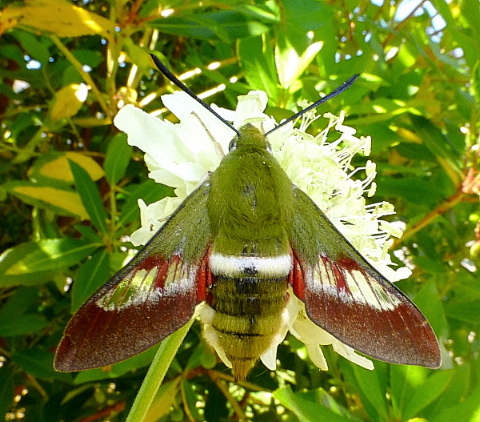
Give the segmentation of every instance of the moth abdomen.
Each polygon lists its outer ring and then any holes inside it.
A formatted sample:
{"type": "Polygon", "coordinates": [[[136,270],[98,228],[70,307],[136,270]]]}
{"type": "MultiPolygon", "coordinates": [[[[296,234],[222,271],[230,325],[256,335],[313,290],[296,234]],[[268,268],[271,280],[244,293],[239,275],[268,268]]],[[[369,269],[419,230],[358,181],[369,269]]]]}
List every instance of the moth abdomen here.
{"type": "MultiPolygon", "coordinates": [[[[214,271],[214,282],[210,289],[210,299],[207,304],[208,309],[200,315],[205,325],[204,334],[209,342],[220,347],[224,351],[226,358],[231,362],[235,379],[244,379],[261,355],[267,351],[277,339],[279,333],[285,325],[285,310],[288,299],[287,291],[288,277],[290,270],[290,257],[283,256],[267,258],[243,257],[240,264],[239,258],[235,258],[236,262],[230,262],[224,257],[218,262],[213,262],[214,271]]],[[[210,263],[215,260],[215,254],[211,255],[210,263]]]]}

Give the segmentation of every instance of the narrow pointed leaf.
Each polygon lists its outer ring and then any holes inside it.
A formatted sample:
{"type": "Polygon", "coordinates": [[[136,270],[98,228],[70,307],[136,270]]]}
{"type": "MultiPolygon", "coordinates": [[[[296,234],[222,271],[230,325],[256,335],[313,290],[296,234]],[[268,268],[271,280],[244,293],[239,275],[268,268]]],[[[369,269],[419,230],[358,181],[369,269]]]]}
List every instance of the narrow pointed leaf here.
{"type": "Polygon", "coordinates": [[[87,219],[88,215],[77,192],[57,186],[51,183],[34,183],[26,181],[13,181],[5,184],[3,187],[9,193],[17,197],[26,203],[39,208],[48,210],[62,216],[75,216],[83,219],[87,219]]]}
{"type": "Polygon", "coordinates": [[[49,280],[60,271],[79,262],[99,246],[83,240],[66,238],[68,239],[46,239],[35,242],[29,242],[21,244],[3,253],[0,257],[0,285],[3,287],[15,285],[36,285],[49,280]]]}
{"type": "Polygon", "coordinates": [[[118,134],[111,140],[108,148],[104,165],[105,176],[110,185],[114,185],[125,175],[125,171],[129,163],[132,151],[132,147],[127,144],[125,135],[121,134],[118,134]]]}
{"type": "Polygon", "coordinates": [[[454,371],[442,371],[433,373],[422,386],[421,388],[416,389],[415,393],[410,401],[406,404],[403,415],[403,420],[408,420],[416,416],[426,407],[442,395],[442,393],[449,387],[454,375],[454,371]]]}
{"type": "Polygon", "coordinates": [[[110,274],[109,265],[109,256],[104,248],[94,253],[91,258],[82,265],[79,270],[74,285],[73,283],[72,300],[72,310],[76,311],[91,294],[106,282],[110,274]]]}
{"type": "Polygon", "coordinates": [[[307,422],[316,422],[320,420],[323,420],[331,422],[350,422],[355,419],[346,417],[336,413],[334,411],[327,408],[318,403],[307,400],[301,393],[294,393],[290,387],[286,387],[275,391],[274,396],[282,405],[292,411],[297,416],[299,420],[307,422]]]}
{"type": "Polygon", "coordinates": [[[89,216],[92,223],[98,229],[102,232],[107,232],[106,219],[106,215],[100,195],[97,186],[92,180],[87,172],[75,162],[70,161],[70,165],[74,178],[76,186],[82,202],[89,216]]]}

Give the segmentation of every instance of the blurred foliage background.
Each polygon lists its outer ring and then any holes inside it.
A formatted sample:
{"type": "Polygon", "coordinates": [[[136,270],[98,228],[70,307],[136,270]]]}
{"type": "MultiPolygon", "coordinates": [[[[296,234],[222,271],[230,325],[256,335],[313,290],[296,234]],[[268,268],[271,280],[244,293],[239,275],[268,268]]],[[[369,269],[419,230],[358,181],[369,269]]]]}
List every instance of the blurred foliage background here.
{"type": "Polygon", "coordinates": [[[347,112],[347,124],[373,139],[372,158],[378,169],[376,201],[386,200],[395,204],[397,214],[390,219],[406,222],[405,235],[392,246],[396,256],[413,268],[413,277],[398,284],[425,313],[439,337],[445,361],[439,370],[376,363],[372,372],[359,368],[325,348],[330,371],[321,373],[309,360],[302,345],[290,336],[279,349],[279,369],[273,374],[259,364],[247,381],[238,384],[203,342],[198,323],[189,331],[147,416],[147,421],[319,421],[480,421],[480,364],[478,360],[480,308],[479,142],[480,90],[480,9],[478,0],[385,1],[255,0],[194,1],[156,0],[40,0],[0,1],[0,6],[0,251],[0,416],[13,421],[125,421],[155,349],[108,369],[73,374],[57,373],[52,368],[54,350],[71,313],[123,264],[129,244],[125,237],[139,227],[138,197],[150,203],[172,193],[170,188],[159,186],[148,180],[141,153],[127,146],[125,136],[114,128],[111,120],[121,106],[130,102],[150,112],[172,118],[163,109],[159,96],[174,89],[154,68],[148,53],[156,53],[192,90],[218,105],[234,108],[237,96],[255,88],[265,90],[269,96],[269,113],[280,119],[292,113],[300,99],[317,100],[356,72],[362,74],[353,88],[319,108],[319,112],[347,112]]]}

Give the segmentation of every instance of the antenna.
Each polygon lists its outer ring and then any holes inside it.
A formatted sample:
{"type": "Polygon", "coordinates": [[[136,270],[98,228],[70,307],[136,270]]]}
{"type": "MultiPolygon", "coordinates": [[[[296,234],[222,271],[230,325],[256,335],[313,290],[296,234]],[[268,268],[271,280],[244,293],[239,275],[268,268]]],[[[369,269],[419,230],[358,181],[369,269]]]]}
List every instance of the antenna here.
{"type": "Polygon", "coordinates": [[[290,122],[296,119],[305,113],[315,108],[329,100],[334,97],[340,94],[352,86],[359,76],[359,74],[355,74],[341,85],[333,91],[327,95],[294,115],[285,120],[275,127],[266,133],[265,132],[265,136],[267,136],[276,130],[284,126],[290,122]]]}
{"type": "Polygon", "coordinates": [[[150,54],[154,62],[157,67],[164,75],[167,78],[178,87],[196,101],[209,111],[221,121],[234,131],[238,136],[241,136],[240,132],[229,122],[202,100],[173,74],[167,68],[154,54],[150,54]]]}
{"type": "MultiPolygon", "coordinates": [[[[240,131],[235,128],[230,122],[225,119],[202,100],[172,73],[167,68],[155,55],[150,54],[155,64],[162,74],[183,91],[209,111],[221,121],[234,131],[239,136],[241,136],[240,131]]],[[[354,75],[333,91],[324,97],[289,118],[285,120],[264,135],[267,136],[276,130],[282,127],[301,116],[303,114],[315,108],[343,92],[353,85],[359,76],[359,74],[354,75]]]]}

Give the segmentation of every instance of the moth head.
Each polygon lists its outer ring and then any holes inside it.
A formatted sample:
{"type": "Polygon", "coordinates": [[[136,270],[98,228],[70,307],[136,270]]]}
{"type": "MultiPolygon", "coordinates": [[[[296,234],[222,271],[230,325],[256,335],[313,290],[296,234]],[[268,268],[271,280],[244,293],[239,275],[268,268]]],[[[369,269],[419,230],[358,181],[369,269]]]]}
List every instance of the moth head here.
{"type": "Polygon", "coordinates": [[[249,122],[239,129],[239,134],[234,137],[231,141],[229,145],[229,152],[233,151],[240,148],[261,149],[271,152],[271,147],[265,136],[262,131],[249,122]]]}

